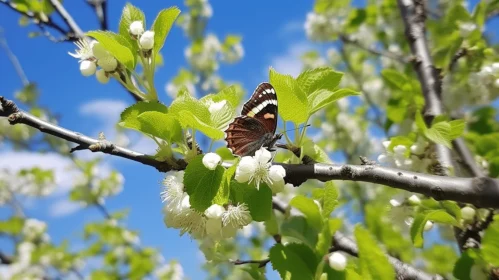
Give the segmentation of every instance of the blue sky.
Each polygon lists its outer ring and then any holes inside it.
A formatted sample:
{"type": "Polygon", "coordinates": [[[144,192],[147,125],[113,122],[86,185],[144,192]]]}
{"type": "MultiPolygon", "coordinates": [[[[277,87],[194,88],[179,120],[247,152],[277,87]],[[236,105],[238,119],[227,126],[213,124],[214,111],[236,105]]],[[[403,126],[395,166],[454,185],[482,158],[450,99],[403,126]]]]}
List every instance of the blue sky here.
{"type": "MultiPolygon", "coordinates": [[[[115,81],[103,86],[94,77],[86,78],[79,73],[77,61],[66,53],[75,51],[72,43],[54,43],[43,37],[28,39],[28,32],[38,30],[35,26],[23,28],[18,26],[19,15],[0,5],[0,25],[12,51],[16,54],[29,80],[37,83],[41,91],[40,104],[61,116],[60,125],[96,137],[99,131],[103,131],[113,141],[113,127],[122,109],[134,102],[115,81]]],[[[242,82],[247,91],[252,91],[257,84],[268,79],[268,67],[272,66],[285,73],[297,74],[300,66],[299,55],[314,46],[306,41],[303,26],[306,13],[312,9],[313,1],[296,1],[290,6],[287,1],[253,1],[242,4],[235,1],[212,1],[214,14],[207,27],[208,32],[213,32],[221,38],[228,34],[242,34],[245,56],[240,63],[233,65],[221,65],[220,74],[225,80],[242,82]]],[[[117,168],[125,177],[124,191],[116,197],[107,200],[106,205],[111,211],[127,208],[131,209],[128,224],[130,229],[139,230],[142,244],[159,248],[167,260],[173,258],[178,259],[184,268],[185,274],[195,280],[204,274],[200,268],[201,259],[196,244],[186,236],[180,238],[177,230],[166,228],[163,224],[161,211],[162,205],[159,197],[160,182],[164,176],[151,167],[116,158],[107,157],[102,169],[117,168]]],[[[78,234],[85,222],[103,218],[95,208],[76,212],[77,206],[66,202],[66,193],[74,175],[64,169],[70,162],[53,154],[44,155],[13,152],[4,147],[0,152],[0,166],[22,167],[36,165],[55,168],[59,190],[53,195],[40,201],[26,201],[27,216],[47,221],[52,240],[57,243],[64,239],[79,240],[78,234]]],[[[188,67],[183,56],[187,41],[181,29],[176,26],[171,32],[162,51],[165,64],[158,72],[156,84],[161,100],[169,102],[164,88],[166,83],[175,75],[180,67],[188,67]]],[[[0,54],[0,69],[1,75],[0,94],[12,98],[15,91],[22,87],[21,81],[14,71],[3,50],[0,54]]],[[[64,5],[85,32],[98,27],[94,14],[84,1],[65,1],[64,5]]],[[[183,1],[130,1],[145,11],[148,24],[151,24],[157,12],[163,8],[176,5],[185,10],[183,1]]],[[[120,13],[126,2],[113,0],[108,2],[110,30],[117,30],[120,13]]],[[[142,141],[136,145],[138,151],[145,152],[152,151],[155,147],[154,143],[142,141]]],[[[91,157],[91,152],[83,151],[77,154],[82,157],[91,157]]],[[[0,208],[0,218],[5,218],[9,212],[0,208]]],[[[76,241],[75,247],[83,246],[76,241]]]]}
{"type": "MultiPolygon", "coordinates": [[[[17,56],[29,80],[37,83],[41,91],[40,104],[61,116],[60,124],[64,127],[95,137],[102,130],[112,141],[114,126],[121,110],[133,103],[132,98],[114,81],[106,85],[99,84],[94,77],[86,78],[80,74],[76,60],[68,55],[68,51],[74,51],[74,45],[67,43],[56,44],[43,37],[28,39],[28,32],[38,30],[34,26],[22,28],[17,25],[20,16],[0,5],[0,25],[12,50],[17,56]]],[[[305,51],[325,47],[312,44],[306,40],[303,28],[306,14],[312,9],[313,1],[297,0],[291,6],[288,1],[252,1],[241,3],[234,1],[211,1],[214,13],[206,29],[222,38],[229,33],[242,35],[245,55],[242,61],[234,65],[221,65],[219,73],[225,80],[242,82],[247,91],[251,92],[259,83],[268,79],[267,73],[270,65],[283,73],[297,74],[300,68],[299,55],[305,51]]],[[[163,224],[161,211],[162,205],[159,197],[161,180],[165,176],[152,168],[133,162],[107,156],[102,169],[117,168],[125,177],[124,191],[116,197],[107,200],[106,207],[112,211],[127,208],[131,209],[128,224],[130,229],[139,230],[142,244],[159,248],[167,260],[174,258],[180,261],[186,275],[193,279],[197,279],[205,275],[200,268],[201,261],[196,244],[187,236],[179,237],[177,230],[166,228],[163,224]]],[[[85,222],[103,218],[95,209],[73,212],[78,208],[66,202],[66,194],[74,174],[65,170],[68,160],[52,154],[44,155],[14,152],[0,146],[0,167],[8,165],[15,167],[38,165],[55,168],[58,181],[58,191],[50,197],[39,201],[27,201],[27,216],[48,221],[51,238],[57,243],[64,239],[79,240],[78,234],[85,222]]],[[[156,75],[156,85],[162,101],[169,102],[164,88],[166,84],[177,72],[180,67],[188,67],[183,56],[187,41],[180,28],[176,27],[171,32],[162,51],[165,64],[156,75]]],[[[21,81],[14,71],[5,53],[0,51],[0,94],[12,98],[15,91],[22,87],[21,81]]],[[[96,18],[91,9],[82,1],[64,1],[66,7],[84,31],[92,30],[98,27],[96,18]]],[[[144,10],[149,25],[159,10],[176,4],[184,11],[183,1],[130,1],[144,10]]],[[[114,0],[108,3],[110,29],[116,31],[120,14],[126,1],[114,0]]],[[[131,145],[141,152],[152,152],[156,146],[151,142],[140,141],[131,145]]],[[[81,151],[77,154],[82,157],[91,157],[91,152],[81,151]]],[[[0,218],[4,218],[9,213],[4,209],[0,209],[0,218]]],[[[0,240],[2,248],[5,241],[0,240]]],[[[76,243],[75,248],[83,245],[76,243]]]]}

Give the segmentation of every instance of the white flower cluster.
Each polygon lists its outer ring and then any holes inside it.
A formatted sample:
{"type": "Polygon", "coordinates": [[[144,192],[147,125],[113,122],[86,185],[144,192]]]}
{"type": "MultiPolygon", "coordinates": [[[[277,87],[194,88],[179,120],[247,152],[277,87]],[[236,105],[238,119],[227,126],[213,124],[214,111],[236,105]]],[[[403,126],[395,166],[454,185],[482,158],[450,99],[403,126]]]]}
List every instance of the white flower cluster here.
{"type": "Polygon", "coordinates": [[[378,161],[383,164],[389,164],[403,169],[410,170],[418,172],[426,172],[428,167],[432,163],[431,159],[424,157],[428,143],[423,137],[419,137],[416,143],[413,144],[410,148],[410,152],[407,151],[407,147],[402,145],[398,145],[393,148],[393,152],[387,150],[392,141],[384,141],[383,146],[385,147],[386,153],[378,156],[378,161]]]}
{"type": "Polygon", "coordinates": [[[286,172],[282,166],[278,165],[272,165],[270,161],[272,156],[268,150],[263,147],[256,151],[254,156],[243,156],[237,167],[235,175],[235,180],[241,183],[247,182],[252,183],[253,181],[258,189],[261,183],[264,182],[268,184],[274,194],[281,192],[284,188],[285,184],[284,179],[286,172]]]}
{"type": "Polygon", "coordinates": [[[4,170],[0,170],[0,205],[8,203],[12,198],[12,194],[16,193],[16,194],[34,197],[35,196],[48,196],[53,192],[56,186],[53,177],[49,176],[43,177],[43,180],[32,173],[29,169],[20,171],[16,173],[11,172],[6,169],[4,170]]]}
{"type": "Polygon", "coordinates": [[[244,49],[241,42],[232,45],[228,48],[224,49],[221,53],[221,60],[227,63],[233,63],[237,62],[243,58],[244,56],[244,49]]]}
{"type": "Polygon", "coordinates": [[[22,233],[24,237],[25,240],[30,241],[45,241],[45,242],[49,241],[49,237],[46,233],[47,228],[47,224],[45,222],[35,219],[26,219],[23,226],[22,233]]]}
{"type": "Polygon", "coordinates": [[[165,188],[161,194],[163,202],[168,203],[165,207],[165,222],[166,226],[176,228],[181,230],[181,234],[188,233],[194,238],[198,239],[209,238],[217,240],[234,237],[239,229],[249,224],[252,220],[248,209],[245,204],[229,205],[225,208],[216,204],[212,205],[202,213],[192,208],[189,201],[189,195],[184,192],[183,177],[185,172],[181,171],[172,175],[168,175],[163,182],[165,188]]]}
{"type": "Polygon", "coordinates": [[[201,28],[205,28],[199,25],[203,24],[202,18],[206,19],[211,18],[213,14],[213,10],[210,4],[207,0],[190,0],[186,4],[189,8],[189,13],[182,14],[177,22],[181,27],[187,35],[194,35],[201,28]],[[190,16],[194,14],[196,16],[190,16]]]}
{"type": "Polygon", "coordinates": [[[336,16],[331,16],[323,14],[319,14],[312,12],[307,14],[306,21],[304,27],[307,35],[310,40],[316,41],[325,42],[334,40],[338,35],[341,31],[343,26],[343,22],[336,16]]]}
{"type": "Polygon", "coordinates": [[[28,242],[20,242],[17,247],[16,257],[14,262],[7,266],[5,266],[5,270],[2,271],[1,276],[7,279],[43,279],[46,275],[43,267],[32,262],[32,255],[36,248],[35,244],[28,242]]]}
{"type": "Polygon", "coordinates": [[[170,263],[164,264],[155,269],[153,273],[156,278],[159,279],[182,280],[185,279],[184,272],[182,266],[177,262],[173,261],[170,263]]]}
{"type": "Polygon", "coordinates": [[[135,21],[130,24],[129,31],[131,36],[138,41],[140,48],[144,51],[148,51],[152,49],[154,45],[154,35],[155,35],[154,31],[144,31],[143,21],[135,21]]]}
{"type": "Polygon", "coordinates": [[[94,40],[90,41],[91,40],[85,38],[80,40],[75,43],[78,48],[74,53],[68,53],[72,56],[79,59],[80,65],[80,71],[83,76],[91,76],[95,74],[98,81],[104,84],[108,82],[110,78],[110,74],[115,71],[118,67],[118,62],[114,56],[110,55],[104,47],[98,42],[94,40]],[[97,70],[97,66],[101,66],[101,69],[97,70]]]}
{"type": "Polygon", "coordinates": [[[206,73],[211,73],[218,70],[219,66],[216,58],[219,53],[221,53],[222,48],[219,39],[213,34],[208,34],[204,40],[200,49],[199,46],[194,49],[194,46],[188,47],[185,51],[185,56],[191,66],[198,71],[206,73]]]}

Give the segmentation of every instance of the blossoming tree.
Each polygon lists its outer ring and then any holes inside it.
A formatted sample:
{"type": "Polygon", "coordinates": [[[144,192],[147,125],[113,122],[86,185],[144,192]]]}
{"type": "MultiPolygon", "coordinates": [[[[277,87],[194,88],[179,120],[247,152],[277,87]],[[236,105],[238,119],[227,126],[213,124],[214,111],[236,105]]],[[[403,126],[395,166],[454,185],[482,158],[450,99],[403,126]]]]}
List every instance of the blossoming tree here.
{"type": "MultiPolygon", "coordinates": [[[[95,76],[102,85],[115,80],[137,101],[121,113],[119,126],[139,132],[157,143],[157,154],[145,155],[109,141],[101,134],[97,139],[76,133],[57,125],[57,120],[49,111],[36,106],[36,87],[27,81],[16,102],[0,96],[0,114],[6,122],[0,123],[1,137],[22,148],[30,148],[29,144],[40,131],[47,148],[67,156],[84,175],[72,188],[69,199],[100,210],[106,220],[85,225],[84,239],[91,240],[92,245],[78,252],[70,251],[65,244],[52,244],[47,233],[47,224],[24,215],[16,196],[44,196],[52,191],[54,183],[52,171],[37,168],[22,170],[15,174],[3,172],[0,178],[0,202],[16,209],[8,220],[0,222],[0,233],[12,237],[17,245],[13,253],[0,251],[0,260],[12,278],[86,277],[81,269],[86,260],[99,255],[105,259],[101,269],[89,272],[92,278],[144,278],[153,274],[156,278],[182,279],[181,267],[162,259],[157,249],[141,246],[137,234],[120,223],[127,213],[109,213],[103,204],[105,200],[121,191],[123,175],[114,171],[104,176],[95,171],[99,160],[84,161],[75,157],[80,149],[129,159],[166,173],[160,198],[164,201],[164,225],[196,240],[207,261],[206,268],[212,276],[220,278],[265,278],[272,269],[285,279],[476,279],[499,279],[499,220],[496,212],[499,206],[499,146],[497,139],[496,107],[492,105],[499,87],[499,64],[496,51],[485,32],[489,20],[497,15],[499,1],[480,1],[468,10],[462,1],[370,1],[363,7],[355,8],[346,0],[316,0],[304,26],[310,41],[331,43],[326,53],[308,52],[302,55],[303,71],[296,78],[270,68],[268,79],[275,89],[284,139],[274,147],[261,147],[252,154],[238,157],[225,147],[224,132],[237,115],[244,93],[241,85],[225,83],[217,71],[220,63],[237,63],[244,53],[240,36],[229,35],[222,41],[214,34],[205,34],[206,23],[212,15],[212,7],[205,0],[187,1],[185,14],[175,7],[161,10],[149,27],[142,11],[129,3],[124,7],[117,32],[108,30],[104,1],[89,1],[99,19],[101,29],[84,33],[58,0],[36,1],[15,1],[1,0],[3,4],[37,25],[45,36],[54,41],[53,32],[61,33],[63,41],[75,41],[77,48],[71,55],[77,59],[82,76],[95,76]],[[162,60],[162,49],[168,34],[176,21],[191,41],[185,52],[190,69],[181,69],[165,88],[174,101],[165,105],[155,87],[155,71],[162,60]],[[431,245],[425,242],[426,232],[431,230],[438,234],[431,245]],[[346,163],[332,161],[334,152],[341,152],[346,163]],[[52,21],[55,15],[61,16],[67,26],[61,26],[52,21]],[[19,103],[30,109],[20,110],[19,103]]],[[[263,109],[268,102],[256,105],[251,117],[263,109]]],[[[265,115],[265,119],[275,119],[275,115],[265,115]]]]}

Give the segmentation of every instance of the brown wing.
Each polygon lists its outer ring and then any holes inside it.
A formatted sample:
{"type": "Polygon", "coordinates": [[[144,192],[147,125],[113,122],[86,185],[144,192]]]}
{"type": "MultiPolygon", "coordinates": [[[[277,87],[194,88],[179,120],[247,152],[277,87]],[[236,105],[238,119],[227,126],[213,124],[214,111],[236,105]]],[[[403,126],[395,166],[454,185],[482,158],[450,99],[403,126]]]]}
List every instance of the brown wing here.
{"type": "Polygon", "coordinates": [[[246,116],[239,116],[229,126],[225,132],[226,134],[225,140],[227,141],[227,147],[231,150],[233,154],[240,156],[254,155],[255,151],[259,149],[271,140],[274,133],[269,133],[262,123],[257,119],[246,116]]]}

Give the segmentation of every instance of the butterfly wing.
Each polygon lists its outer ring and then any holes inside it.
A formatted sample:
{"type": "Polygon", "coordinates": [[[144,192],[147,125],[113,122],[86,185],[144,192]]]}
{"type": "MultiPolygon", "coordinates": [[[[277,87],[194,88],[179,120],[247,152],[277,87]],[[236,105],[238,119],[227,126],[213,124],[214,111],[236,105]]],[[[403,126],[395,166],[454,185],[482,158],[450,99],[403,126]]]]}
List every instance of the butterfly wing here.
{"type": "Polygon", "coordinates": [[[276,130],[277,124],[277,117],[278,109],[276,92],[270,83],[261,83],[256,89],[250,99],[244,105],[242,111],[242,116],[238,117],[231,123],[226,131],[226,136],[227,146],[235,154],[240,156],[249,155],[253,155],[256,150],[263,146],[267,146],[272,140],[276,130]]]}

